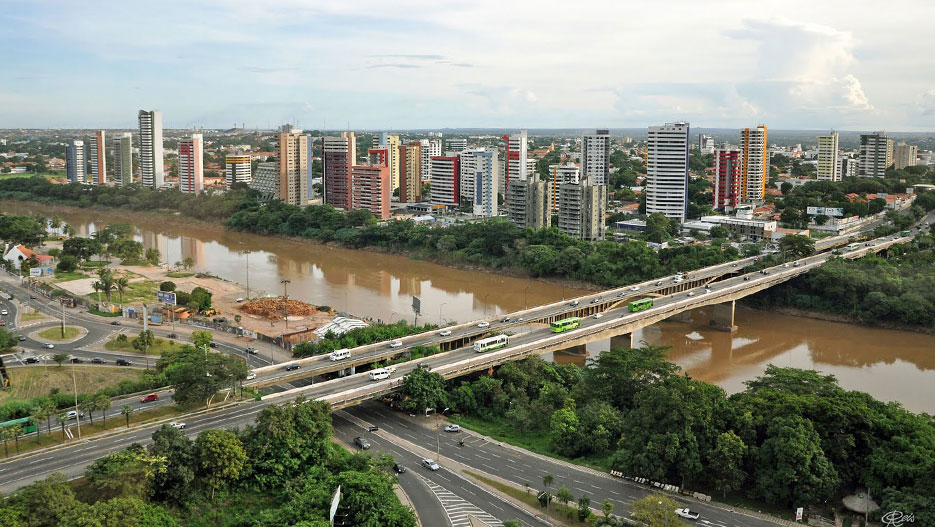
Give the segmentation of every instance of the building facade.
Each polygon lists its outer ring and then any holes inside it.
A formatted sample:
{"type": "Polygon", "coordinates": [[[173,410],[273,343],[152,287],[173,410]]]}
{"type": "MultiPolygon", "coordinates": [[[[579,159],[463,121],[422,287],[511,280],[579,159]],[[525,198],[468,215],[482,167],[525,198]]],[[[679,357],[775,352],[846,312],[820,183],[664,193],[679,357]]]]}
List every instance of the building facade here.
{"type": "Polygon", "coordinates": [[[385,132],[374,138],[375,148],[386,150],[388,155],[387,165],[390,170],[391,178],[391,191],[395,191],[400,185],[399,179],[400,165],[399,150],[400,140],[398,135],[392,135],[385,132]]]}
{"type": "Polygon", "coordinates": [[[96,130],[89,143],[88,153],[90,166],[90,177],[87,182],[93,185],[104,185],[107,181],[107,169],[106,136],[104,130],[96,130]]]}
{"type": "Polygon", "coordinates": [[[433,156],[430,160],[431,187],[430,200],[433,205],[459,206],[460,200],[460,175],[459,158],[453,151],[444,156],[433,156]]]}
{"type": "Polygon", "coordinates": [[[403,203],[415,203],[421,201],[422,197],[422,161],[421,142],[411,141],[406,145],[399,145],[400,174],[399,177],[399,201],[403,203]]]}
{"type": "Polygon", "coordinates": [[[119,186],[127,185],[133,183],[133,172],[132,135],[129,131],[111,139],[112,149],[113,171],[114,183],[119,186]]]}
{"type": "Polygon", "coordinates": [[[767,147],[767,126],[760,125],[755,128],[746,128],[741,131],[742,175],[741,200],[746,203],[764,200],[765,186],[769,176],[769,155],[767,147]]]}
{"type": "Polygon", "coordinates": [[[827,181],[841,181],[841,166],[839,160],[839,136],[837,131],[831,131],[828,135],[818,136],[817,164],[817,179],[827,181]]]}
{"type": "Polygon", "coordinates": [[[182,193],[197,194],[202,192],[204,188],[203,175],[203,138],[202,134],[192,134],[191,137],[182,139],[179,142],[178,152],[179,174],[179,188],[182,193]]]}
{"type": "Polygon", "coordinates": [[[352,204],[352,209],[359,210],[368,210],[381,220],[387,220],[390,216],[390,172],[389,167],[382,165],[354,165],[351,170],[352,204]]]}
{"type": "Polygon", "coordinates": [[[646,214],[659,212],[682,223],[685,219],[687,214],[687,188],[689,175],[688,166],[689,138],[689,122],[676,122],[658,126],[650,126],[648,130],[647,149],[647,174],[644,184],[644,192],[646,196],[646,214]]]}
{"type": "Polygon", "coordinates": [[[435,139],[423,139],[421,142],[422,168],[422,181],[431,181],[431,157],[441,155],[441,140],[435,139]]]}
{"type": "Polygon", "coordinates": [[[551,218],[547,196],[547,187],[546,182],[535,179],[522,180],[514,179],[508,184],[507,192],[515,198],[506,203],[508,220],[522,228],[540,229],[549,225],[551,218]]]}
{"type": "Polygon", "coordinates": [[[140,110],[138,114],[139,136],[139,154],[141,181],[143,186],[153,188],[160,188],[164,186],[164,170],[162,116],[159,110],[140,110]]]}
{"type": "Polygon", "coordinates": [[[549,194],[548,198],[550,206],[550,212],[553,214],[558,213],[560,196],[561,185],[570,183],[577,184],[581,181],[579,167],[573,164],[566,164],[562,165],[549,165],[549,183],[548,181],[549,194]]]}
{"type": "Polygon", "coordinates": [[[472,174],[473,198],[473,212],[474,216],[495,217],[499,214],[498,207],[498,180],[499,176],[498,163],[498,152],[494,150],[476,152],[473,158],[474,173],[472,174]]]}
{"type": "Polygon", "coordinates": [[[323,173],[324,203],[340,209],[351,210],[351,167],[356,164],[356,139],[353,132],[343,132],[340,137],[330,136],[323,138],[323,173]]]}
{"type": "Polygon", "coordinates": [[[860,145],[858,157],[858,177],[883,177],[892,160],[892,141],[887,138],[885,132],[880,131],[870,134],[860,134],[860,145]]]}
{"type": "Polygon", "coordinates": [[[894,151],[894,167],[897,169],[904,169],[904,168],[917,165],[918,151],[918,147],[914,145],[908,145],[904,143],[896,144],[894,151]]]}
{"type": "Polygon", "coordinates": [[[857,177],[859,173],[859,160],[846,156],[839,156],[839,169],[842,179],[848,177],[857,177]]]}
{"type": "Polygon", "coordinates": [[[446,140],[446,151],[453,152],[461,152],[467,149],[467,138],[451,138],[446,140]]]}
{"type": "Polygon", "coordinates": [[[285,204],[297,206],[306,206],[308,202],[308,181],[307,176],[309,160],[308,151],[308,136],[303,134],[301,130],[294,129],[286,124],[276,136],[276,150],[278,170],[278,196],[285,204]]]}
{"type": "Polygon", "coordinates": [[[237,183],[244,183],[249,185],[252,179],[251,171],[252,165],[251,155],[235,154],[225,156],[225,180],[226,188],[230,189],[232,184],[237,183]]]}
{"type": "Polygon", "coordinates": [[[509,203],[512,186],[509,184],[513,181],[526,181],[528,179],[528,158],[527,154],[528,146],[527,134],[526,130],[522,130],[519,134],[509,135],[504,135],[502,138],[505,144],[505,154],[503,160],[504,168],[504,172],[503,176],[505,193],[504,198],[505,203],[509,203]]]}
{"type": "Polygon", "coordinates": [[[65,161],[67,181],[71,183],[86,183],[87,179],[86,175],[87,165],[85,156],[86,152],[84,141],[75,139],[66,144],[66,150],[65,161]]]}
{"type": "Polygon", "coordinates": [[[703,134],[699,134],[698,138],[699,138],[698,146],[700,154],[713,154],[715,150],[715,144],[713,136],[703,134]]]}
{"type": "Polygon", "coordinates": [[[261,199],[266,200],[278,199],[279,195],[279,181],[278,164],[275,162],[264,162],[258,164],[256,170],[251,178],[250,187],[258,192],[261,199]]]}
{"type": "Polygon", "coordinates": [[[741,187],[742,181],[741,160],[742,152],[738,149],[716,149],[713,154],[714,166],[714,179],[713,208],[718,209],[723,208],[729,210],[736,208],[741,200],[741,187]]]}
{"type": "Polygon", "coordinates": [[[599,129],[593,134],[583,135],[581,145],[581,179],[585,179],[594,185],[607,185],[609,181],[610,159],[610,142],[609,129],[599,129]]]}
{"type": "Polygon", "coordinates": [[[578,183],[564,183],[560,185],[559,198],[558,227],[561,232],[578,239],[587,240],[602,240],[604,236],[604,222],[603,205],[606,201],[606,185],[594,185],[585,179],[578,183]]]}

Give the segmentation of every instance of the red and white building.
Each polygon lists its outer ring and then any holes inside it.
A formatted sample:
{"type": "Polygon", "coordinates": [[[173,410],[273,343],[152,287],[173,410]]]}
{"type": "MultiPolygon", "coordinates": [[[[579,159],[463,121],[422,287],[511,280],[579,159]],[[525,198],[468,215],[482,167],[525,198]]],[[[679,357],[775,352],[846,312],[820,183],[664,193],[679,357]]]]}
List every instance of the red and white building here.
{"type": "Polygon", "coordinates": [[[351,169],[351,185],[352,209],[359,210],[368,210],[381,220],[390,219],[390,197],[391,173],[388,166],[380,164],[374,165],[354,165],[351,169]]]}
{"type": "Polygon", "coordinates": [[[179,185],[182,193],[198,194],[202,192],[204,188],[203,163],[203,138],[202,134],[192,134],[191,138],[185,138],[180,140],[178,150],[179,178],[179,185]]]}
{"type": "Polygon", "coordinates": [[[736,208],[741,198],[742,176],[742,154],[740,149],[716,149],[713,154],[714,160],[714,177],[713,208],[718,209],[732,209],[736,208]]]}

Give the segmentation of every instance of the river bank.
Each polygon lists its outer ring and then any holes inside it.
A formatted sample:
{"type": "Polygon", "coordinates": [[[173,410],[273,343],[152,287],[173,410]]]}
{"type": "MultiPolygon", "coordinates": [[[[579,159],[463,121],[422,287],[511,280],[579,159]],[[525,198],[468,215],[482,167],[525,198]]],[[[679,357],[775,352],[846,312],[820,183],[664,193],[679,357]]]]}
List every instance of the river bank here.
{"type": "Polygon", "coordinates": [[[914,332],[929,335],[935,335],[935,328],[894,323],[874,322],[869,322],[853,317],[813,310],[806,310],[790,307],[772,307],[766,308],[753,303],[738,301],[746,308],[765,313],[771,313],[795,317],[826,321],[853,325],[863,327],[899,331],[914,332]]]}

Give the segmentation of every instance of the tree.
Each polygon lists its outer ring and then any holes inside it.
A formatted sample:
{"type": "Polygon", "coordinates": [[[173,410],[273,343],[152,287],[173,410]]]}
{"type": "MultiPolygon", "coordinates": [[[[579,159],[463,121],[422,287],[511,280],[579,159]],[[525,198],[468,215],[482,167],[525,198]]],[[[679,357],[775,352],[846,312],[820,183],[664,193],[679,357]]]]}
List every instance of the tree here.
{"type": "Polygon", "coordinates": [[[544,490],[546,491],[551,487],[554,482],[554,476],[550,474],[547,473],[543,478],[543,482],[544,490]]]}
{"type": "Polygon", "coordinates": [[[36,443],[41,445],[41,427],[38,423],[45,418],[45,410],[41,406],[37,406],[32,409],[30,416],[32,420],[36,425],[36,443]]]}
{"type": "Polygon", "coordinates": [[[197,330],[192,333],[192,340],[193,346],[199,349],[205,349],[209,348],[213,340],[213,335],[209,331],[197,330]]]}
{"type": "Polygon", "coordinates": [[[61,427],[62,433],[62,441],[66,441],[66,433],[65,429],[67,424],[69,420],[69,415],[65,412],[61,412],[56,415],[56,419],[61,427]]]}
{"type": "Polygon", "coordinates": [[[86,397],[80,400],[78,405],[79,409],[82,413],[87,413],[91,424],[93,425],[93,413],[96,409],[96,403],[93,397],[86,397]]]}
{"type": "Polygon", "coordinates": [[[212,302],[212,293],[206,289],[200,286],[194,288],[191,292],[189,305],[191,308],[201,312],[211,308],[212,302]]]}
{"type": "Polygon", "coordinates": [[[129,279],[125,277],[120,277],[115,280],[114,285],[118,292],[120,299],[121,304],[123,300],[123,295],[129,287],[129,279]]]}
{"type": "Polygon", "coordinates": [[[797,259],[807,257],[815,252],[815,241],[807,236],[797,235],[787,235],[780,239],[779,243],[779,247],[782,254],[787,257],[791,257],[797,259]]]}
{"type": "Polygon", "coordinates": [[[668,219],[664,214],[656,212],[647,217],[645,234],[647,240],[657,243],[661,243],[667,239],[677,231],[677,224],[673,226],[673,220],[668,219]]]}
{"type": "Polygon", "coordinates": [[[708,465],[712,480],[716,489],[721,491],[726,498],[726,492],[737,490],[742,486],[746,474],[742,468],[747,449],[742,439],[730,430],[719,435],[714,448],[708,455],[708,465]]]}
{"type": "Polygon", "coordinates": [[[155,337],[152,330],[143,330],[137,337],[133,339],[132,344],[133,348],[146,354],[155,342],[155,337]]]}
{"type": "Polygon", "coordinates": [[[0,350],[5,352],[13,348],[17,343],[17,337],[7,330],[3,328],[0,328],[0,350]]]}
{"type": "Polygon", "coordinates": [[[154,499],[170,503],[186,503],[194,488],[195,475],[198,464],[194,443],[186,437],[182,431],[168,425],[164,425],[152,434],[153,443],[148,447],[151,454],[165,459],[165,470],[154,475],[152,489],[154,499]]]}
{"type": "Polygon", "coordinates": [[[711,228],[710,233],[711,238],[716,239],[725,239],[730,237],[730,231],[725,227],[719,225],[715,227],[711,228]]]}
{"type": "Polygon", "coordinates": [[[821,446],[821,440],[810,421],[798,415],[774,417],[767,428],[766,439],[758,450],[755,472],[754,493],[771,504],[796,505],[807,505],[832,498],[838,484],[838,476],[834,467],[827,459],[821,446]]]}
{"type": "Polygon", "coordinates": [[[190,270],[195,264],[194,259],[190,256],[188,256],[183,259],[182,263],[184,267],[186,270],[190,270]]]}
{"type": "Polygon", "coordinates": [[[99,282],[101,285],[101,289],[105,294],[108,301],[111,301],[111,294],[115,287],[115,278],[112,270],[107,268],[102,268],[97,271],[99,278],[99,282]]]}
{"type": "Polygon", "coordinates": [[[613,513],[614,507],[613,503],[609,499],[605,498],[601,505],[601,510],[603,515],[605,519],[609,519],[613,513]]]}
{"type": "Polygon", "coordinates": [[[108,499],[116,497],[142,499],[148,492],[152,481],[156,474],[165,471],[166,461],[163,457],[153,455],[141,446],[137,444],[126,449],[110,454],[98,459],[85,470],[85,477],[99,499],[108,499]]]}
{"type": "Polygon", "coordinates": [[[445,379],[440,374],[417,367],[405,376],[402,391],[404,398],[402,405],[404,409],[410,412],[422,412],[430,408],[445,408],[448,404],[448,395],[445,388],[445,379]]]}
{"type": "Polygon", "coordinates": [[[647,527],[672,527],[685,525],[675,513],[674,510],[680,507],[678,503],[665,494],[655,493],[635,501],[631,503],[632,512],[631,517],[640,522],[647,527]]]}
{"type": "Polygon", "coordinates": [[[176,290],[176,284],[171,281],[162,281],[159,286],[159,290],[165,292],[171,292],[176,290]]]}
{"type": "Polygon", "coordinates": [[[590,506],[590,499],[587,495],[579,497],[577,504],[578,504],[577,512],[578,520],[583,522],[588,519],[591,515],[590,506]]]}
{"type": "Polygon", "coordinates": [[[29,513],[29,527],[59,527],[63,525],[73,525],[68,519],[76,507],[80,505],[66,478],[61,474],[56,473],[43,480],[38,481],[20,489],[9,499],[8,503],[13,506],[29,513]]]}
{"type": "Polygon", "coordinates": [[[568,502],[573,501],[574,497],[567,487],[563,486],[556,491],[555,497],[566,507],[567,507],[568,502]]]}
{"type": "Polygon", "coordinates": [[[216,493],[224,484],[236,482],[240,477],[246,463],[247,457],[242,444],[235,434],[226,430],[209,429],[199,433],[195,443],[200,472],[206,483],[211,489],[211,498],[213,502],[216,493]]]}
{"type": "Polygon", "coordinates": [[[154,248],[150,248],[145,250],[145,254],[144,259],[152,265],[157,265],[161,258],[161,254],[159,250],[154,248]]]}
{"type": "Polygon", "coordinates": [[[52,355],[52,361],[53,361],[57,364],[59,368],[61,368],[63,363],[67,360],[68,360],[68,354],[66,353],[57,353],[54,355],[52,355]]]}
{"type": "Polygon", "coordinates": [[[69,255],[63,255],[59,260],[56,266],[56,270],[60,272],[73,272],[78,268],[79,260],[75,256],[69,255]]]}
{"type": "Polygon", "coordinates": [[[125,416],[126,420],[126,425],[128,429],[130,426],[130,417],[133,412],[134,411],[132,406],[130,405],[124,405],[122,409],[121,410],[121,414],[125,416]]]}
{"type": "Polygon", "coordinates": [[[175,388],[173,398],[178,404],[183,405],[196,403],[209,404],[212,397],[222,388],[236,389],[236,383],[246,379],[248,369],[245,361],[237,357],[216,353],[210,353],[203,349],[198,349],[190,345],[184,345],[179,348],[164,353],[157,364],[157,372],[165,374],[167,379],[175,388]]]}
{"type": "Polygon", "coordinates": [[[96,409],[102,412],[102,419],[104,428],[106,428],[106,412],[112,407],[113,403],[111,398],[104,394],[101,393],[94,396],[95,405],[96,409]]]}

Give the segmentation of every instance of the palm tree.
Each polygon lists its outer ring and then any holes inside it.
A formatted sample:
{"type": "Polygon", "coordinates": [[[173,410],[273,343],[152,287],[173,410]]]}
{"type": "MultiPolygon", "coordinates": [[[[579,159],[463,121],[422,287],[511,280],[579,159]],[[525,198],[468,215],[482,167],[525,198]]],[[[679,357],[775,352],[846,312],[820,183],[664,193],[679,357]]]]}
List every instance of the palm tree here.
{"type": "Polygon", "coordinates": [[[47,423],[47,430],[50,434],[51,430],[51,419],[55,414],[57,410],[57,406],[54,402],[50,400],[46,400],[41,404],[43,408],[46,415],[47,423]]]}
{"type": "Polygon", "coordinates": [[[14,441],[15,441],[16,453],[19,454],[18,442],[18,438],[22,435],[23,431],[22,427],[18,425],[10,427],[9,426],[9,430],[8,434],[13,437],[14,441]]]}
{"type": "Polygon", "coordinates": [[[128,278],[124,277],[120,277],[114,281],[114,285],[120,297],[120,301],[122,304],[123,296],[124,292],[129,288],[129,282],[128,278]]]}
{"type": "Polygon", "coordinates": [[[65,224],[63,230],[66,236],[71,237],[75,235],[77,231],[76,230],[73,226],[69,224],[65,224]]]}
{"type": "Polygon", "coordinates": [[[100,278],[99,282],[102,290],[106,295],[108,302],[111,298],[111,292],[114,288],[115,282],[113,272],[111,269],[103,268],[98,270],[97,274],[98,274],[100,278]]]}
{"type": "Polygon", "coordinates": [[[66,439],[65,426],[69,419],[67,412],[63,412],[56,416],[57,420],[61,426],[63,438],[63,443],[66,439]]]}
{"type": "Polygon", "coordinates": [[[54,214],[51,218],[50,223],[50,227],[54,229],[58,229],[62,226],[63,222],[62,218],[56,214],[54,214]]]}
{"type": "Polygon", "coordinates": [[[0,429],[0,438],[3,442],[5,452],[4,457],[9,457],[8,448],[8,441],[13,438],[12,431],[13,433],[13,427],[4,427],[0,429]]]}
{"type": "Polygon", "coordinates": [[[90,424],[93,425],[93,411],[96,410],[95,400],[92,398],[87,398],[84,400],[79,402],[78,406],[80,411],[88,414],[90,420],[90,424]]]}
{"type": "Polygon", "coordinates": [[[194,259],[190,256],[188,256],[184,258],[182,263],[186,270],[190,270],[194,265],[194,259]]]}
{"type": "Polygon", "coordinates": [[[41,406],[33,409],[30,416],[32,421],[36,424],[36,428],[37,444],[41,444],[41,428],[38,423],[45,418],[44,410],[41,406]]]}
{"type": "Polygon", "coordinates": [[[126,405],[122,408],[121,413],[125,416],[126,420],[126,425],[128,429],[130,426],[130,416],[133,411],[133,407],[130,405],[126,405]]]}
{"type": "Polygon", "coordinates": [[[97,410],[102,412],[103,425],[106,430],[106,411],[112,407],[112,402],[111,398],[103,394],[98,394],[94,399],[96,404],[95,405],[97,410]]]}

